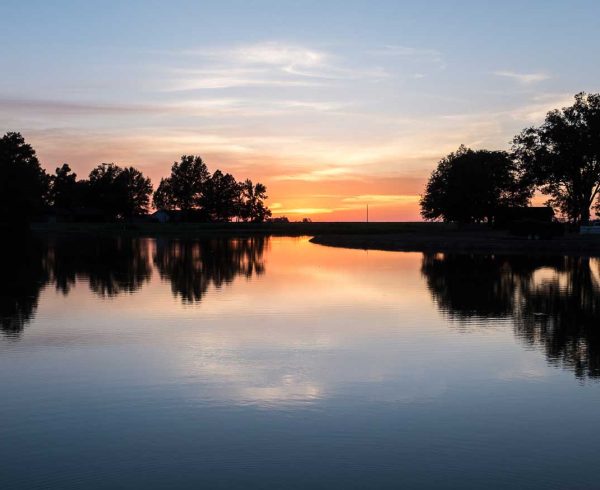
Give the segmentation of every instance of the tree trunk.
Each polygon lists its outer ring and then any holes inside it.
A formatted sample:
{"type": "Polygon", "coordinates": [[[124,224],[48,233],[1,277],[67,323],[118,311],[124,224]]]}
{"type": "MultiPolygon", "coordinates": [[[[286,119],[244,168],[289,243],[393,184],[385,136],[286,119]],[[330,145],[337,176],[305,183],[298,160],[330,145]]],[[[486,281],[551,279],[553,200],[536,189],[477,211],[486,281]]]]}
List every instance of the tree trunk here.
{"type": "Polygon", "coordinates": [[[588,225],[590,220],[590,212],[588,204],[584,204],[581,209],[580,216],[581,225],[588,225]]]}

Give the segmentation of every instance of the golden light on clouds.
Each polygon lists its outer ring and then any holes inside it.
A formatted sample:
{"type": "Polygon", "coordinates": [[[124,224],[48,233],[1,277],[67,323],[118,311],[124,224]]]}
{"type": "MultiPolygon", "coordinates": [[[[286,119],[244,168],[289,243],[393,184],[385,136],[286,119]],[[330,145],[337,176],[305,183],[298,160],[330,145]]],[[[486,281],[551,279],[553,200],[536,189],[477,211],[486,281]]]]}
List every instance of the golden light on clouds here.
{"type": "Polygon", "coordinates": [[[507,148],[513,133],[543,118],[546,111],[564,104],[573,96],[565,92],[522,91],[551,79],[547,71],[521,71],[502,66],[488,72],[490,82],[513,84],[519,95],[510,105],[504,99],[484,106],[472,105],[470,95],[459,93],[423,89],[448,71],[444,52],[435,48],[386,43],[354,49],[351,55],[333,45],[268,40],[259,42],[228,42],[153,51],[151,60],[128,64],[128,78],[103,81],[101,93],[93,81],[91,87],[70,92],[49,90],[46,86],[25,95],[20,91],[0,98],[0,119],[9,130],[20,130],[37,151],[49,172],[66,161],[82,177],[102,161],[136,166],[151,178],[155,185],[168,173],[173,162],[185,154],[201,155],[211,170],[220,169],[242,179],[249,178],[267,185],[270,206],[277,215],[308,216],[316,220],[364,220],[364,206],[370,205],[372,221],[420,220],[418,202],[428,175],[441,158],[462,144],[475,148],[507,148]]]}

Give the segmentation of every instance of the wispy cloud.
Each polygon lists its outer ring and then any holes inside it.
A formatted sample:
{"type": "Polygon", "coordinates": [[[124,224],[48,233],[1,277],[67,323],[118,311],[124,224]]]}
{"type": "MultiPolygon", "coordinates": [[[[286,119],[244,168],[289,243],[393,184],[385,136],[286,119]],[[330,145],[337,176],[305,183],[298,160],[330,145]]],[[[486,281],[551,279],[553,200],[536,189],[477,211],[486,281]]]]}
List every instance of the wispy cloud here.
{"type": "Polygon", "coordinates": [[[318,81],[290,76],[281,70],[273,70],[269,68],[262,68],[234,65],[230,65],[226,67],[186,68],[172,68],[167,71],[168,83],[160,82],[160,91],[172,92],[196,90],[224,89],[238,87],[250,87],[254,86],[273,87],[308,87],[321,85],[318,81]]]}
{"type": "Polygon", "coordinates": [[[347,167],[331,167],[333,168],[319,169],[307,172],[275,176],[273,180],[284,181],[289,180],[293,181],[297,180],[302,181],[313,182],[327,180],[333,180],[338,179],[343,176],[346,178],[356,178],[355,174],[357,170],[347,167]]]}
{"type": "Polygon", "coordinates": [[[323,112],[336,112],[348,107],[349,104],[345,104],[336,102],[316,101],[308,101],[290,100],[288,101],[283,101],[279,103],[283,108],[290,109],[306,110],[310,111],[323,112]]]}
{"type": "Polygon", "coordinates": [[[305,208],[291,208],[287,209],[281,208],[276,210],[273,214],[299,214],[303,215],[320,214],[328,214],[335,211],[344,210],[347,208],[325,208],[307,207],[305,208]]]}
{"type": "Polygon", "coordinates": [[[425,48],[421,48],[399,45],[385,45],[369,51],[374,54],[405,57],[422,58],[426,58],[435,61],[441,60],[441,52],[435,49],[425,48]]]}
{"type": "MultiPolygon", "coordinates": [[[[273,209],[274,214],[305,214],[303,215],[328,214],[342,211],[351,211],[361,209],[367,204],[380,208],[395,206],[414,206],[421,198],[417,195],[394,195],[371,194],[367,195],[358,195],[340,198],[342,196],[332,196],[333,199],[326,200],[330,206],[314,207],[285,207],[280,204],[273,209]]],[[[310,196],[314,198],[318,196],[310,196]]]]}
{"type": "Polygon", "coordinates": [[[350,66],[337,56],[329,52],[300,45],[272,41],[254,44],[185,50],[177,54],[199,60],[193,63],[197,66],[169,69],[171,78],[164,90],[176,91],[258,86],[275,87],[297,87],[320,86],[328,81],[354,79],[382,79],[388,76],[386,71],[378,67],[350,66]],[[200,68],[196,65],[202,63],[200,68]]]}
{"type": "Polygon", "coordinates": [[[446,64],[443,58],[442,52],[435,49],[398,45],[383,45],[383,46],[373,49],[368,50],[368,54],[376,56],[397,58],[401,59],[410,60],[416,62],[433,64],[442,69],[446,68],[446,64]]]}
{"type": "Polygon", "coordinates": [[[414,195],[394,195],[372,194],[360,195],[343,198],[342,202],[349,203],[389,204],[406,203],[413,203],[418,202],[420,196],[414,195]]]}
{"type": "Polygon", "coordinates": [[[240,97],[194,97],[171,102],[141,103],[96,103],[78,100],[10,98],[0,96],[0,114],[18,113],[22,116],[43,114],[68,120],[76,116],[81,117],[110,118],[116,116],[130,117],[169,116],[177,117],[188,116],[211,119],[227,117],[273,117],[282,116],[291,117],[295,114],[314,113],[327,113],[338,114],[349,105],[336,102],[309,100],[270,100],[266,98],[245,99],[240,97]]]}
{"type": "Polygon", "coordinates": [[[287,67],[294,66],[316,66],[323,65],[330,56],[325,52],[301,46],[279,42],[272,41],[245,45],[241,45],[226,47],[219,47],[208,49],[195,49],[182,51],[182,54],[186,55],[199,56],[207,58],[211,58],[220,62],[230,62],[249,65],[263,65],[287,67]]]}
{"type": "Polygon", "coordinates": [[[69,114],[73,115],[86,114],[127,114],[150,113],[155,112],[161,109],[160,104],[117,104],[113,103],[107,104],[59,100],[49,100],[30,98],[14,98],[0,97],[0,110],[12,111],[45,113],[58,114],[69,114]]]}
{"type": "Polygon", "coordinates": [[[527,85],[538,83],[542,81],[547,80],[551,78],[548,74],[542,72],[532,73],[520,73],[512,71],[495,71],[493,74],[497,76],[511,79],[515,81],[520,84],[527,85]]]}

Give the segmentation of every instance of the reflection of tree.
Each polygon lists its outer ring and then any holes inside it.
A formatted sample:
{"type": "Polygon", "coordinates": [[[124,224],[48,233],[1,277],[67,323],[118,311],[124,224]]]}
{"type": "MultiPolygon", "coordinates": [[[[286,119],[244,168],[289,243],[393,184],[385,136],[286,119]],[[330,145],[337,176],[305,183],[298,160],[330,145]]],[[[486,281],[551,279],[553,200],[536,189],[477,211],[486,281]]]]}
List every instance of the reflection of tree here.
{"type": "Polygon", "coordinates": [[[422,273],[426,278],[428,287],[439,308],[452,317],[463,318],[475,317],[490,318],[506,317],[514,312],[516,304],[515,294],[520,284],[529,280],[535,269],[545,265],[556,264],[556,258],[534,258],[523,256],[447,254],[423,254],[422,273]]]}
{"type": "Polygon", "coordinates": [[[37,308],[40,291],[47,281],[48,276],[42,260],[42,248],[39,242],[28,237],[23,238],[13,235],[0,240],[0,265],[2,272],[0,283],[0,328],[7,337],[17,337],[26,324],[31,321],[37,308]]]}
{"type": "MultiPolygon", "coordinates": [[[[3,274],[0,283],[0,328],[6,336],[17,336],[32,319],[37,307],[40,291],[47,285],[52,285],[66,296],[79,280],[87,283],[92,291],[101,297],[110,297],[139,290],[150,278],[152,271],[150,240],[130,237],[64,236],[42,239],[28,238],[5,240],[0,243],[0,266],[3,274]]],[[[214,239],[205,241],[158,239],[154,261],[162,278],[167,279],[171,282],[173,292],[187,302],[199,301],[211,284],[218,288],[233,281],[238,274],[248,278],[264,273],[263,255],[269,238],[253,237],[238,239],[214,239]]]]}
{"type": "Polygon", "coordinates": [[[66,295],[78,280],[87,281],[91,290],[101,296],[113,296],[123,292],[132,292],[138,289],[151,277],[151,267],[147,241],[134,238],[112,237],[65,237],[42,240],[29,237],[18,239],[4,240],[0,246],[0,259],[2,270],[2,279],[0,283],[0,327],[6,335],[13,336],[19,333],[33,318],[41,289],[48,284],[52,284],[66,295]]]}
{"type": "Polygon", "coordinates": [[[268,242],[268,238],[260,237],[251,237],[235,239],[214,239],[201,241],[195,240],[166,240],[158,239],[154,261],[162,278],[170,280],[173,294],[180,296],[184,302],[191,302],[200,301],[211,284],[218,288],[225,284],[232,282],[236,276],[241,275],[250,278],[254,274],[259,275],[264,272],[263,254],[268,242]]]}
{"type": "MultiPolygon", "coordinates": [[[[529,344],[543,349],[549,361],[572,369],[578,377],[600,377],[600,285],[593,275],[589,258],[566,258],[564,278],[557,274],[547,279],[542,280],[523,291],[523,314],[517,323],[517,334],[529,344]]],[[[594,268],[598,269],[598,263],[594,260],[594,268]]]]}
{"type": "Polygon", "coordinates": [[[549,361],[573,369],[577,376],[600,377],[600,285],[593,275],[589,259],[577,258],[476,255],[427,255],[423,257],[422,272],[426,278],[429,289],[439,308],[451,316],[463,320],[470,318],[513,318],[516,335],[531,345],[543,349],[549,361]],[[547,268],[541,278],[534,276],[534,272],[543,267],[547,268]]]}
{"type": "Polygon", "coordinates": [[[52,240],[49,245],[48,266],[50,270],[51,278],[57,289],[66,294],[75,283],[77,279],[83,279],[89,282],[90,289],[101,296],[112,297],[124,292],[133,292],[139,289],[151,276],[151,267],[147,240],[128,237],[91,237],[87,238],[79,237],[75,239],[64,238],[52,240]]]}

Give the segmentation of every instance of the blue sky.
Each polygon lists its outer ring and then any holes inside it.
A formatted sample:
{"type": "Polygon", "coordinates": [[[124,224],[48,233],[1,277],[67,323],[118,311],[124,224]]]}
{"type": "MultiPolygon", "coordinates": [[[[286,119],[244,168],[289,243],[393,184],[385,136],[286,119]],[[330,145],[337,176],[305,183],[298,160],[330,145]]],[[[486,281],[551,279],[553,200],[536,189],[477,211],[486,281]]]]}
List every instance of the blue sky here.
{"type": "Polygon", "coordinates": [[[66,161],[83,177],[97,163],[109,161],[139,166],[157,182],[181,153],[201,154],[212,169],[219,167],[242,177],[261,179],[268,185],[272,206],[277,212],[326,219],[357,219],[368,202],[379,219],[414,219],[418,215],[416,203],[426,177],[439,159],[463,143],[476,148],[507,148],[511,137],[523,127],[541,122],[547,110],[568,104],[576,91],[599,92],[600,70],[598,64],[600,3],[589,1],[470,2],[360,1],[210,1],[49,2],[0,0],[0,54],[3,69],[0,79],[0,131],[18,130],[34,145],[47,169],[66,161]]]}

